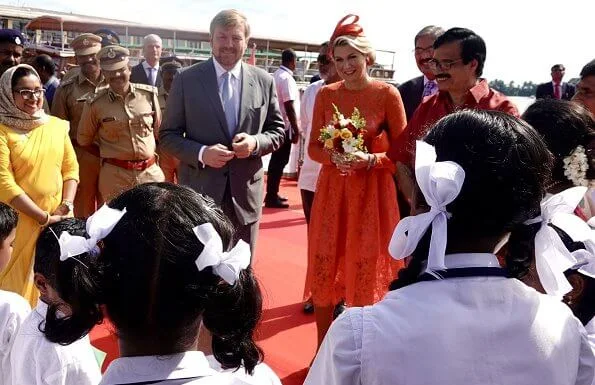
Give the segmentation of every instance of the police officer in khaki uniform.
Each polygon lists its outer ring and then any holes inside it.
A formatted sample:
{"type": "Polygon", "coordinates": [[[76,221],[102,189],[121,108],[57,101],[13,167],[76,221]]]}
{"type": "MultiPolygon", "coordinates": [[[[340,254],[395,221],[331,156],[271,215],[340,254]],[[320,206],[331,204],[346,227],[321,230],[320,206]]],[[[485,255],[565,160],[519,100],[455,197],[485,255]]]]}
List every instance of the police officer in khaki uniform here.
{"type": "Polygon", "coordinates": [[[107,84],[99,66],[96,55],[101,48],[101,38],[93,34],[86,33],[78,36],[70,44],[75,53],[76,60],[80,70],[77,75],[66,80],[61,83],[54,96],[51,114],[70,122],[70,135],[77,157],[80,168],[80,179],[74,204],[74,214],[78,217],[88,217],[103,203],[98,191],[98,183],[100,167],[99,150],[96,142],[84,147],[77,145],[77,129],[79,125],[85,101],[102,88],[106,88],[107,84]]]}
{"type": "Polygon", "coordinates": [[[100,65],[109,87],[98,91],[95,96],[86,102],[78,129],[77,140],[80,145],[85,146],[92,144],[97,134],[99,138],[99,146],[101,161],[101,167],[99,179],[99,192],[106,201],[125,190],[142,183],[164,181],[164,175],[157,163],[155,152],[156,143],[155,136],[161,121],[161,112],[157,96],[157,89],[152,86],[130,83],[129,50],[119,46],[108,46],[101,49],[97,55],[100,65]]]}
{"type": "MultiPolygon", "coordinates": [[[[161,107],[162,116],[164,117],[167,98],[174,78],[181,69],[183,64],[175,57],[170,57],[163,60],[160,67],[162,83],[158,90],[159,103],[161,107]]],[[[164,173],[166,182],[177,183],[177,168],[179,164],[179,160],[174,156],[162,151],[158,148],[159,158],[159,164],[164,173]]]]}

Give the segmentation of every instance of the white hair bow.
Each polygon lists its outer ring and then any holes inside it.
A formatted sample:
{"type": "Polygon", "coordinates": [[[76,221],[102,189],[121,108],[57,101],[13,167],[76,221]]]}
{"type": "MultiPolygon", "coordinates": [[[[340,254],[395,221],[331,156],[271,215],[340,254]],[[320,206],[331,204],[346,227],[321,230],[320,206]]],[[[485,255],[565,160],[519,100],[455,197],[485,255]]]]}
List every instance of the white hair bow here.
{"type": "Polygon", "coordinates": [[[221,238],[211,223],[206,223],[192,228],[195,234],[199,240],[204,246],[203,250],[196,260],[196,266],[200,272],[205,268],[211,266],[214,272],[232,286],[239,277],[241,271],[247,268],[250,263],[251,254],[250,247],[245,241],[241,240],[228,252],[224,252],[221,238]]]}
{"type": "Polygon", "coordinates": [[[436,153],[434,147],[422,141],[417,141],[416,146],[415,172],[417,182],[430,208],[429,212],[424,213],[402,219],[398,224],[392,236],[389,247],[389,252],[393,258],[399,260],[411,255],[416,248],[420,240],[431,225],[432,229],[431,239],[426,272],[436,276],[433,271],[446,269],[445,262],[445,256],[447,236],[447,219],[451,216],[446,210],[446,206],[455,200],[459,194],[464,183],[465,173],[461,166],[452,161],[436,162],[436,153]]]}
{"type": "Polygon", "coordinates": [[[565,271],[572,268],[588,271],[593,269],[587,267],[595,252],[595,244],[593,232],[588,225],[574,214],[575,209],[582,199],[587,191],[587,187],[573,187],[552,196],[545,198],[541,203],[541,216],[526,222],[527,225],[541,221],[541,227],[535,237],[535,256],[537,272],[541,283],[547,294],[561,298],[565,294],[571,291],[572,287],[564,275],[565,271]],[[557,232],[548,224],[552,224],[565,232],[576,242],[583,242],[588,250],[568,251],[557,232]]]}
{"type": "Polygon", "coordinates": [[[126,207],[122,211],[111,208],[105,204],[86,220],[86,228],[89,238],[81,236],[74,236],[63,230],[58,240],[60,247],[60,260],[64,261],[70,258],[75,257],[84,253],[98,253],[98,248],[97,243],[108,235],[126,212],[126,207]]]}

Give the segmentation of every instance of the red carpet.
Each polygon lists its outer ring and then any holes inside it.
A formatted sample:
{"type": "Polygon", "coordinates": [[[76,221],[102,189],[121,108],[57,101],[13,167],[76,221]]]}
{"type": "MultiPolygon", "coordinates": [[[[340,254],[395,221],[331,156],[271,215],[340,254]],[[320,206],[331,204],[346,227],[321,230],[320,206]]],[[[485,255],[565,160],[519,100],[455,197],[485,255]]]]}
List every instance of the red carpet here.
{"type": "MultiPolygon", "coordinates": [[[[289,197],[290,209],[264,209],[261,222],[256,254],[255,270],[263,291],[264,303],[263,318],[256,337],[265,353],[265,361],[280,377],[284,385],[301,385],[307,373],[307,367],[314,355],[316,346],[316,331],[313,315],[302,314],[302,299],[306,268],[307,250],[306,225],[302,210],[300,196],[296,181],[283,180],[280,194],[289,197]]],[[[91,332],[91,339],[94,346],[108,354],[103,368],[118,355],[117,341],[108,325],[100,325],[91,332]]]]}

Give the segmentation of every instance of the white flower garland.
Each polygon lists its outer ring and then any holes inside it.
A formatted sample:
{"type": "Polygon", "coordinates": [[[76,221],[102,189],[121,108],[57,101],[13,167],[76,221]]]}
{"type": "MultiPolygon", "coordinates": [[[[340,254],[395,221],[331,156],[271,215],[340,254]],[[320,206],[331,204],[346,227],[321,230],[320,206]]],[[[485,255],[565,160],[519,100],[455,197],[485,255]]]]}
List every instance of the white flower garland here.
{"type": "Polygon", "coordinates": [[[583,146],[580,145],[575,148],[571,154],[563,159],[564,167],[564,175],[576,186],[588,186],[589,182],[586,177],[586,173],[589,167],[588,158],[586,154],[585,150],[583,146]]]}

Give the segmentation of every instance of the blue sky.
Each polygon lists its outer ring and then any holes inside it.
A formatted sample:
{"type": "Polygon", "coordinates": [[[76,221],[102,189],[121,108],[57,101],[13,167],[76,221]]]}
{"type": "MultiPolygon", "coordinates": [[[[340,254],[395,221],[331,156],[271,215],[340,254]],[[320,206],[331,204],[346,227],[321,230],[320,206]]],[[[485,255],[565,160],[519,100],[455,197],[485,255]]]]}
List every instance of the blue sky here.
{"type": "Polygon", "coordinates": [[[304,0],[291,2],[256,0],[237,1],[205,0],[169,0],[165,1],[113,0],[91,1],[56,0],[11,0],[8,4],[19,5],[135,21],[148,24],[184,27],[207,30],[211,19],[220,9],[237,8],[247,15],[254,35],[320,42],[329,38],[338,20],[347,13],[355,13],[361,17],[360,22],[376,48],[395,51],[396,80],[402,81],[418,75],[413,58],[413,37],[424,25],[434,24],[448,28],[456,26],[470,28],[485,39],[488,51],[484,76],[489,79],[548,81],[551,64],[562,63],[567,67],[566,78],[577,77],[582,66],[595,57],[595,1],[581,0],[552,1],[502,0],[490,2],[479,0],[440,0],[400,1],[374,0],[360,1],[304,0]]]}

